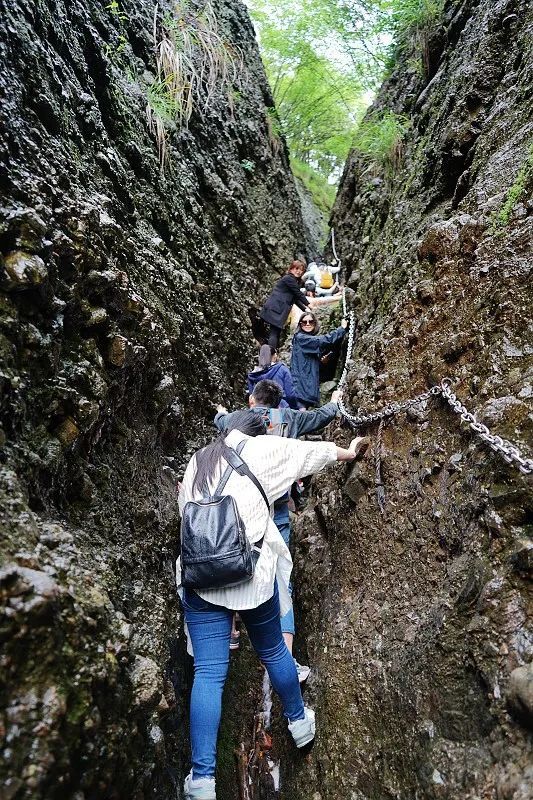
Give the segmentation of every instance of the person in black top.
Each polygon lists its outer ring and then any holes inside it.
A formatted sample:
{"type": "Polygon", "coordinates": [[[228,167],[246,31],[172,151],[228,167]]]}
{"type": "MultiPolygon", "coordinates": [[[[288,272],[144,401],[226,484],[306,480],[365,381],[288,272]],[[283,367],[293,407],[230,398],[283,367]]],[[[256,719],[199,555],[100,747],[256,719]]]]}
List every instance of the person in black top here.
{"type": "Polygon", "coordinates": [[[300,280],[305,271],[305,265],[300,261],[294,259],[289,266],[285,275],[277,281],[271,293],[266,300],[260,313],[260,318],[270,326],[268,344],[277,349],[282,329],[286,322],[293,304],[305,311],[310,304],[308,299],[300,290],[300,280]]]}

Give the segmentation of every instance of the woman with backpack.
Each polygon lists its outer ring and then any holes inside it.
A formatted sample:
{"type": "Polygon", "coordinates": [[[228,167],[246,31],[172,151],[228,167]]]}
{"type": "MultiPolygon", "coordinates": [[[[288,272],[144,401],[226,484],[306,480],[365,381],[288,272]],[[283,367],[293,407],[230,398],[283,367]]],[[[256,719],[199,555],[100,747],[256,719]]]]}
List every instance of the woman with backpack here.
{"type": "MultiPolygon", "coordinates": [[[[193,455],[186,469],[179,495],[179,505],[182,518],[182,539],[189,509],[200,505],[203,498],[214,495],[229,498],[240,515],[247,540],[256,552],[257,562],[252,578],[236,585],[199,589],[184,588],[182,584],[187,572],[179,557],[176,563],[176,577],[194,657],[194,680],[191,696],[190,723],[192,770],[185,780],[184,792],[186,800],[216,800],[215,782],[216,744],[221,715],[222,694],[229,663],[229,648],[233,612],[237,610],[247,629],[251,643],[268,672],[272,685],[280,697],[284,715],[288,718],[289,729],[297,747],[301,747],[313,740],[315,733],[314,711],[304,706],[295,664],[282,636],[280,618],[290,607],[288,587],[292,564],[290,553],[270,515],[269,509],[293,481],[316,472],[336,461],[352,461],[360,454],[362,439],[354,439],[346,450],[330,442],[308,442],[267,435],[263,416],[247,410],[231,414],[226,429],[214,442],[193,455]],[[229,468],[226,459],[234,462],[241,460],[241,467],[229,468]]],[[[182,541],[182,559],[185,552],[182,541]]]]}
{"type": "Polygon", "coordinates": [[[292,340],[291,363],[290,369],[293,380],[295,394],[298,400],[298,407],[302,409],[317,406],[320,400],[320,385],[319,381],[320,363],[320,358],[328,347],[341,340],[345,334],[348,324],[346,319],[342,320],[340,327],[325,335],[319,335],[319,323],[317,317],[307,310],[301,317],[298,324],[298,328],[292,340]]]}
{"type": "Polygon", "coordinates": [[[304,263],[298,260],[293,260],[289,266],[285,275],[277,281],[271,293],[266,300],[260,313],[260,318],[269,325],[268,345],[277,349],[282,329],[288,318],[293,304],[305,311],[309,307],[310,301],[301,291],[301,285],[300,281],[305,269],[304,263]]]}

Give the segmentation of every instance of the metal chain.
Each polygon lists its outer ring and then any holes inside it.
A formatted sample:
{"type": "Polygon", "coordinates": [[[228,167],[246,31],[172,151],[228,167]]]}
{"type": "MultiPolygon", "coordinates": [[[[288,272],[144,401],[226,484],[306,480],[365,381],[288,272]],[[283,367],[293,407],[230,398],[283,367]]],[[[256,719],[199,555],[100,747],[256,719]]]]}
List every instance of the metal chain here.
{"type": "MultiPolygon", "coordinates": [[[[413,398],[399,402],[393,402],[376,412],[362,413],[360,408],[355,415],[348,412],[341,398],[338,402],[340,413],[355,426],[359,426],[383,421],[414,406],[427,401],[433,397],[441,395],[466,424],[495,452],[499,453],[507,463],[516,467],[524,474],[533,474],[533,459],[523,457],[517,447],[510,442],[497,435],[491,433],[487,426],[477,421],[476,417],[461,403],[451,389],[452,381],[448,378],[444,378],[439,385],[434,386],[425,392],[413,398]]],[[[353,349],[355,326],[355,318],[353,310],[350,314],[347,353],[344,368],[338,386],[339,390],[343,387],[347,379],[349,366],[353,349]]]]}
{"type": "MultiPolygon", "coordinates": [[[[352,310],[349,315],[348,339],[347,342],[347,350],[345,362],[342,374],[338,384],[338,390],[342,389],[347,379],[348,373],[348,369],[350,362],[354,344],[355,322],[355,315],[352,310]]],[[[343,290],[343,317],[346,318],[346,307],[345,290],[343,290]]],[[[339,407],[342,412],[341,402],[339,399],[339,407]]],[[[345,416],[350,416],[348,415],[343,412],[345,416]]]]}
{"type": "Polygon", "coordinates": [[[381,470],[382,446],[382,435],[384,423],[383,418],[379,424],[376,438],[375,449],[375,479],[376,495],[378,506],[382,515],[384,515],[385,509],[385,490],[381,470]]]}
{"type": "Polygon", "coordinates": [[[339,263],[340,265],[340,259],[339,259],[336,251],[335,242],[335,233],[333,228],[331,231],[331,238],[332,248],[333,254],[335,258],[339,263]]]}
{"type": "MultiPolygon", "coordinates": [[[[335,245],[335,234],[334,229],[331,229],[331,242],[333,254],[339,268],[339,272],[337,277],[340,279],[342,272],[342,263],[338,256],[335,245]]],[[[346,318],[347,314],[346,292],[346,288],[344,285],[342,293],[342,297],[343,317],[346,318]]]]}
{"type": "Polygon", "coordinates": [[[523,457],[517,447],[507,440],[490,432],[486,425],[477,421],[474,415],[468,411],[451,390],[451,379],[443,379],[440,386],[438,387],[442,396],[456,413],[460,415],[462,421],[466,422],[473,431],[496,452],[500,454],[508,464],[515,466],[524,474],[529,474],[533,472],[533,459],[523,457]]]}

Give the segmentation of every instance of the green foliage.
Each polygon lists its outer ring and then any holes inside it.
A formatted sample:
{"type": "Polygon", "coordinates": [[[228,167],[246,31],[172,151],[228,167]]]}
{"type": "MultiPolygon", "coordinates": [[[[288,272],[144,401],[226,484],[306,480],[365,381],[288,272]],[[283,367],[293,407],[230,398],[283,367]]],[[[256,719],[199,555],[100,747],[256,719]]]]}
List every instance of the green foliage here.
{"type": "Polygon", "coordinates": [[[282,124],[276,109],[275,107],[266,107],[265,110],[268,135],[269,142],[272,153],[274,157],[279,151],[281,146],[281,137],[283,133],[282,124]]]}
{"type": "Polygon", "coordinates": [[[359,86],[348,77],[342,75],[329,64],[326,58],[317,56],[306,45],[301,60],[292,73],[284,71],[277,74],[275,95],[282,130],[288,141],[292,155],[299,160],[309,164],[327,176],[341,169],[347,155],[357,119],[362,110],[359,86]]]}
{"type": "Polygon", "coordinates": [[[397,40],[401,39],[417,30],[426,30],[434,25],[442,13],[444,5],[444,0],[391,0],[390,7],[391,29],[397,40]]]}
{"type": "MultiPolygon", "coordinates": [[[[428,72],[429,60],[428,42],[430,33],[442,12],[445,0],[247,0],[258,32],[259,43],[279,117],[279,134],[285,136],[293,159],[307,164],[327,178],[338,176],[350,148],[365,107],[370,100],[369,91],[377,88],[386,71],[393,68],[399,53],[407,54],[412,69],[422,76],[428,72]]],[[[394,169],[400,155],[404,121],[385,116],[378,127],[367,125],[357,137],[363,150],[377,148],[373,161],[394,169]]]]}
{"type": "Polygon", "coordinates": [[[120,57],[127,45],[128,41],[126,36],[122,34],[119,34],[117,43],[113,45],[109,44],[106,44],[104,50],[106,57],[113,61],[118,63],[120,61],[120,57]]]}
{"type": "Polygon", "coordinates": [[[428,47],[429,35],[443,12],[444,0],[388,0],[386,7],[386,16],[378,23],[384,30],[388,30],[392,38],[392,43],[389,47],[385,64],[385,74],[390,73],[396,64],[399,55],[407,52],[411,53],[410,63],[414,70],[422,75],[427,75],[429,70],[429,52],[428,47]]]}
{"type": "Polygon", "coordinates": [[[128,43],[125,30],[124,25],[128,18],[126,14],[121,9],[117,0],[113,0],[105,7],[116,20],[120,29],[116,42],[112,43],[107,43],[104,48],[104,52],[107,58],[120,67],[121,57],[128,43]]]}
{"type": "Polygon", "coordinates": [[[520,169],[515,180],[507,193],[503,206],[497,214],[493,222],[493,231],[505,227],[509,222],[513,209],[524,193],[527,186],[533,178],[533,141],[529,147],[528,154],[526,160],[520,169]]]}
{"type": "Polygon", "coordinates": [[[282,124],[277,111],[275,107],[267,107],[266,110],[267,121],[269,128],[269,132],[271,136],[279,138],[282,134],[282,124]]]}
{"type": "Polygon", "coordinates": [[[165,13],[161,25],[157,19],[157,6],[154,18],[154,38],[156,57],[157,79],[148,91],[147,115],[150,128],[157,140],[160,162],[163,168],[167,157],[167,135],[170,122],[180,127],[188,125],[194,109],[204,114],[217,98],[225,95],[229,105],[233,102],[233,85],[238,79],[243,67],[240,51],[230,47],[221,34],[211,0],[206,0],[199,9],[187,0],[176,0],[172,12],[165,13]]]}
{"type": "Polygon", "coordinates": [[[112,15],[116,17],[121,21],[125,21],[127,19],[127,15],[121,10],[118,0],[112,0],[107,6],[106,4],[106,9],[109,10],[112,15]]]}
{"type": "Polygon", "coordinates": [[[253,173],[255,169],[255,164],[254,162],[247,159],[243,159],[240,163],[243,169],[251,173],[253,173]]]}
{"type": "Polygon", "coordinates": [[[324,175],[314,169],[307,164],[293,158],[291,161],[291,166],[295,177],[299,179],[311,195],[316,206],[322,213],[328,216],[333,206],[336,193],[336,186],[328,182],[324,175]]]}
{"type": "Polygon", "coordinates": [[[175,127],[175,118],[179,116],[175,97],[167,80],[158,79],[146,87],[146,93],[147,101],[146,112],[148,124],[151,131],[155,136],[158,146],[158,154],[160,163],[163,167],[167,160],[167,142],[168,130],[175,127]]]}
{"type": "Polygon", "coordinates": [[[337,64],[325,46],[331,27],[328,16],[338,4],[317,0],[305,0],[301,2],[253,0],[250,4],[253,18],[258,29],[262,55],[276,105],[276,111],[269,112],[269,134],[272,143],[282,135],[286,138],[293,158],[312,167],[326,178],[339,173],[349,151],[353,132],[365,106],[362,96],[363,90],[358,71],[352,63],[337,64]]]}
{"type": "Polygon", "coordinates": [[[403,137],[409,126],[408,118],[388,110],[369,117],[361,123],[354,138],[353,146],[368,163],[383,169],[390,175],[394,173],[401,160],[403,147],[402,143],[403,137]]]}

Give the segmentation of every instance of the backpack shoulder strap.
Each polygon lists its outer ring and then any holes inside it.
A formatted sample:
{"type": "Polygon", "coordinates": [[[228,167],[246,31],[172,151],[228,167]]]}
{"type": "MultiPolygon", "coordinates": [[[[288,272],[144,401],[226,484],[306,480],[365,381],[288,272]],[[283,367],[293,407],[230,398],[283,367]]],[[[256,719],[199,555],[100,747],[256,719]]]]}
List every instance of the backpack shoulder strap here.
{"type": "Polygon", "coordinates": [[[240,456],[240,454],[246,443],[246,439],[238,445],[236,451],[226,445],[223,455],[229,466],[224,473],[215,491],[215,494],[222,492],[233,470],[237,471],[241,476],[246,475],[256,486],[260,492],[269,510],[270,510],[270,504],[267,496],[261,484],[240,456]]]}
{"type": "MultiPolygon", "coordinates": [[[[221,494],[224,489],[231,474],[234,468],[229,462],[224,453],[224,457],[228,465],[222,475],[219,482],[214,491],[212,495],[217,495],[221,494]]],[[[245,444],[245,440],[240,442],[236,449],[237,453],[240,454],[245,444]]],[[[224,449],[230,449],[227,445],[224,449]]]]}

